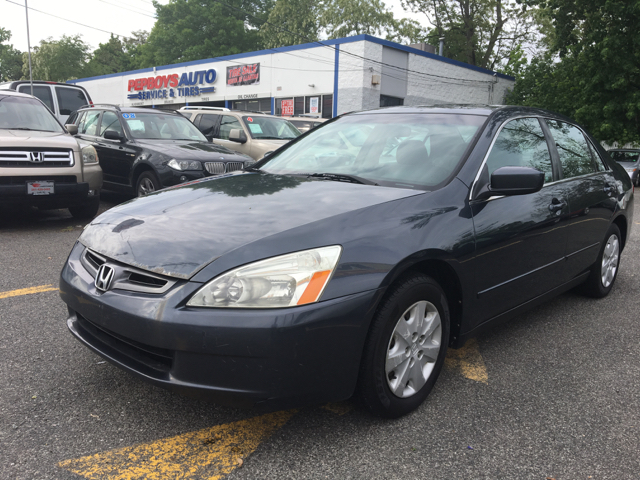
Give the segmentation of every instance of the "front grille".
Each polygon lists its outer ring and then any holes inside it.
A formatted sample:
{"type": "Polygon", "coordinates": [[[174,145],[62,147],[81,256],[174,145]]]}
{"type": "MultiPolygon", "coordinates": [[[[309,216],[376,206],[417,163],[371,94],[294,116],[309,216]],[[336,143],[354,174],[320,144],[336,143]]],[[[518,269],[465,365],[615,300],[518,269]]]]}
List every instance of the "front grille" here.
{"type": "Polygon", "coordinates": [[[66,149],[33,149],[29,150],[19,149],[9,149],[5,148],[0,150],[0,167],[38,168],[61,167],[72,167],[74,163],[73,151],[66,149]]]}
{"type": "Polygon", "coordinates": [[[70,175],[65,176],[43,175],[38,176],[9,176],[5,177],[0,175],[0,185],[23,185],[27,182],[40,181],[50,181],[56,183],[76,184],[77,182],[76,176],[70,175]]]}
{"type": "Polygon", "coordinates": [[[121,336],[97,326],[76,312],[79,325],[84,332],[83,337],[99,350],[103,351],[103,347],[99,344],[105,345],[121,354],[158,372],[166,373],[171,370],[173,362],[173,352],[170,350],[149,346],[121,336]]]}
{"type": "Polygon", "coordinates": [[[107,258],[87,248],[81,256],[81,262],[89,274],[95,279],[99,268],[106,263],[114,270],[114,276],[111,288],[113,290],[117,289],[143,293],[161,294],[165,292],[175,284],[177,280],[169,279],[138,269],[122,264],[108,260],[107,258]]]}
{"type": "Polygon", "coordinates": [[[226,173],[234,171],[240,170],[245,167],[243,162],[205,162],[205,168],[207,172],[214,175],[226,173]]]}

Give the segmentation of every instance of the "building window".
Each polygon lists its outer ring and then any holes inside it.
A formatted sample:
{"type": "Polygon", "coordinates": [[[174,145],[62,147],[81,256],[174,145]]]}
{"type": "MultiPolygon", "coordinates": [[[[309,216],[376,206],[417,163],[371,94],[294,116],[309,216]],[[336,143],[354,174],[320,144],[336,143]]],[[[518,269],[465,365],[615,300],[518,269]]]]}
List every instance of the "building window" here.
{"type": "Polygon", "coordinates": [[[232,110],[240,110],[247,111],[260,112],[270,114],[271,112],[271,98],[262,98],[260,99],[242,100],[232,101],[232,110]]]}
{"type": "Polygon", "coordinates": [[[380,107],[397,106],[402,106],[404,103],[404,99],[385,95],[380,95],[380,107]]]}
{"type": "Polygon", "coordinates": [[[322,118],[332,118],[333,116],[333,95],[323,95],[322,98],[322,118]]]}

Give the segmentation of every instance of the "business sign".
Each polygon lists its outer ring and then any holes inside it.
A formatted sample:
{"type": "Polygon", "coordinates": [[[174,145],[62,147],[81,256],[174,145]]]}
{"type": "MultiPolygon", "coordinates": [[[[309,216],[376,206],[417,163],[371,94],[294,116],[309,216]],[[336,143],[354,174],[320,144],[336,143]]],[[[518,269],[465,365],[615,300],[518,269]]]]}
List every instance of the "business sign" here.
{"type": "Polygon", "coordinates": [[[294,114],[294,100],[292,99],[283,99],[281,102],[281,114],[284,116],[293,116],[294,114]]]}
{"type": "Polygon", "coordinates": [[[214,83],[217,75],[215,69],[213,69],[177,74],[173,74],[157,76],[136,78],[128,80],[128,92],[134,92],[127,95],[127,99],[135,99],[142,100],[200,96],[202,94],[215,92],[215,86],[209,86],[214,83]]]}
{"type": "Polygon", "coordinates": [[[253,63],[255,64],[239,65],[240,66],[227,67],[227,86],[252,85],[260,85],[260,63],[253,63]]]}
{"type": "Polygon", "coordinates": [[[310,100],[310,112],[308,113],[319,113],[319,97],[311,97],[310,100]]]}

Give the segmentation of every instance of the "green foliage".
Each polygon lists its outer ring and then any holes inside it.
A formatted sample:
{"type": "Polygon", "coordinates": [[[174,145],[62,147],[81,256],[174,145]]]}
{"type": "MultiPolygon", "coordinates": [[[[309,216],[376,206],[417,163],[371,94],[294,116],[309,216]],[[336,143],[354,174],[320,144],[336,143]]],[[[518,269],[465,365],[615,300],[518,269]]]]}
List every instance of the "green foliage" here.
{"type": "Polygon", "coordinates": [[[315,0],[278,0],[269,14],[267,21],[260,29],[259,34],[264,48],[273,48],[310,42],[319,40],[320,23],[319,18],[322,13],[323,5],[315,0]]]}
{"type": "MultiPolygon", "coordinates": [[[[46,40],[42,40],[38,46],[34,47],[31,55],[33,75],[34,79],[60,82],[84,76],[86,63],[89,53],[89,46],[82,40],[80,35],[69,36],[63,35],[61,39],[56,41],[50,37],[46,40]]],[[[29,78],[28,54],[24,52],[22,70],[25,78],[29,78]]]]}
{"type": "Polygon", "coordinates": [[[149,67],[241,53],[259,49],[260,42],[255,18],[266,18],[266,13],[272,6],[271,0],[224,0],[230,8],[214,0],[171,0],[166,6],[154,1],[158,18],[146,42],[141,46],[138,67],[149,67]]]}
{"type": "Polygon", "coordinates": [[[403,7],[425,14],[434,28],[428,33],[428,43],[438,47],[440,37],[445,37],[444,56],[484,68],[494,69],[509,58],[511,52],[516,46],[533,41],[535,32],[535,11],[520,0],[402,0],[403,7]]]}
{"type": "Polygon", "coordinates": [[[568,115],[585,125],[598,140],[617,143],[640,142],[640,51],[640,36],[637,32],[637,26],[640,22],[640,2],[620,0],[548,0],[547,9],[555,30],[551,51],[560,57],[555,59],[551,55],[533,60],[517,84],[509,100],[515,103],[543,107],[568,115]]]}
{"type": "Polygon", "coordinates": [[[120,39],[112,35],[107,43],[100,44],[98,49],[95,50],[86,66],[85,75],[92,76],[104,75],[126,71],[130,69],[130,57],[124,50],[124,44],[120,39]]]}
{"type": "Polygon", "coordinates": [[[498,72],[518,78],[521,75],[524,68],[528,62],[524,51],[521,45],[516,45],[509,53],[508,57],[496,68],[498,72]]]}
{"type": "Polygon", "coordinates": [[[11,37],[11,33],[10,31],[0,27],[0,82],[15,80],[19,80],[22,73],[22,53],[9,44],[8,43],[11,37]]]}
{"type": "Polygon", "coordinates": [[[324,7],[324,12],[321,18],[321,23],[326,31],[329,38],[339,38],[356,35],[365,34],[379,36],[396,24],[393,15],[380,0],[327,0],[324,7]]]}

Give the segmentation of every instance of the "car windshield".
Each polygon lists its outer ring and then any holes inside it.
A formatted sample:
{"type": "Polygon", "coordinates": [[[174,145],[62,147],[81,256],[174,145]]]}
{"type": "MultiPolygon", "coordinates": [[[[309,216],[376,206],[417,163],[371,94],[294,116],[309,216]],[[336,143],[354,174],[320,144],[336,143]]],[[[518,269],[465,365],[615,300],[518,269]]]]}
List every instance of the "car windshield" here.
{"type": "Polygon", "coordinates": [[[609,151],[610,156],[617,162],[622,163],[633,162],[637,161],[640,154],[640,151],[609,151]]]}
{"type": "Polygon", "coordinates": [[[290,140],[299,136],[301,133],[296,127],[287,120],[278,117],[254,116],[243,116],[243,120],[249,131],[253,139],[265,139],[290,140]]]}
{"type": "Polygon", "coordinates": [[[10,129],[40,131],[62,133],[65,132],[53,115],[41,102],[34,98],[9,95],[0,95],[0,129],[10,129]]]}
{"type": "Polygon", "coordinates": [[[369,183],[404,188],[433,189],[447,181],[456,168],[475,133],[485,120],[485,116],[449,114],[374,114],[347,116],[313,131],[289,147],[274,154],[259,169],[263,171],[276,174],[307,175],[341,181],[353,180],[360,183],[369,183]]]}
{"type": "Polygon", "coordinates": [[[130,130],[134,139],[179,140],[194,140],[207,142],[207,140],[201,132],[187,119],[179,115],[174,115],[158,113],[143,113],[121,113],[130,130]]]}

